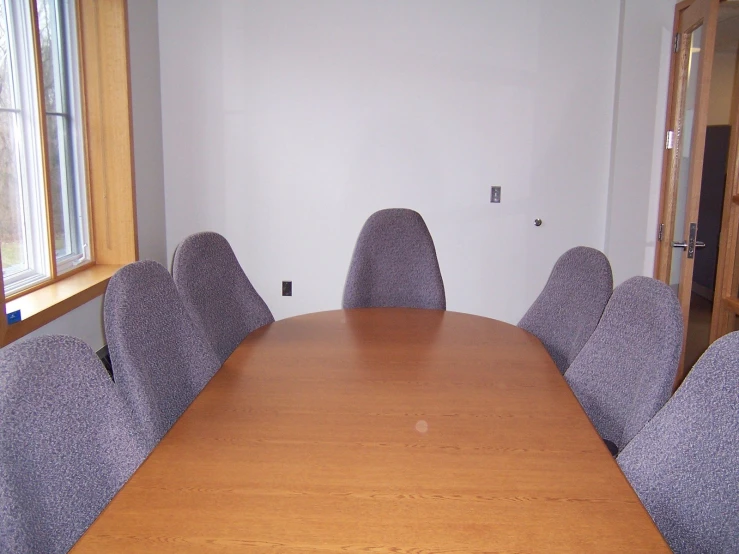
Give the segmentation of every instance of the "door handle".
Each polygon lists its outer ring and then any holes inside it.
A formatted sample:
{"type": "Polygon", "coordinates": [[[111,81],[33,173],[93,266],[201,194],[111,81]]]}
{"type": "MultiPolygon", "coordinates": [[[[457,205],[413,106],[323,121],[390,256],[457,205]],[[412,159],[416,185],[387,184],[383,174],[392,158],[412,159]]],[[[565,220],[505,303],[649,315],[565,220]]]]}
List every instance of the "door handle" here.
{"type": "MultiPolygon", "coordinates": [[[[685,251],[688,247],[688,242],[673,242],[672,245],[675,248],[681,248],[685,251]]],[[[700,241],[696,241],[694,247],[697,249],[703,248],[707,245],[704,242],[700,241]]]]}
{"type": "Polygon", "coordinates": [[[696,240],[697,230],[697,223],[691,221],[689,228],[689,237],[687,241],[679,242],[673,242],[672,244],[673,248],[681,248],[687,251],[687,259],[694,259],[695,250],[706,246],[704,242],[698,241],[696,240]]]}

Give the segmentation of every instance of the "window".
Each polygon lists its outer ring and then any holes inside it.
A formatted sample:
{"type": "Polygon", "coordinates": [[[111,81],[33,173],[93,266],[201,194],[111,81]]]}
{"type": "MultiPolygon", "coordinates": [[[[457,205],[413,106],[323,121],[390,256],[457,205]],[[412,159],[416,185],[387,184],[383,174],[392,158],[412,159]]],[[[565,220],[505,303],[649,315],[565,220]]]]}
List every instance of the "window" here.
{"type": "Polygon", "coordinates": [[[137,259],[136,212],[133,168],[127,9],[127,0],[0,0],[0,86],[18,95],[2,97],[0,117],[12,121],[0,129],[5,144],[14,146],[0,162],[0,256],[6,277],[10,267],[33,268],[29,261],[39,262],[46,275],[25,289],[4,287],[0,287],[0,346],[13,342],[104,293],[109,278],[120,267],[137,259]],[[21,68],[21,52],[32,52],[35,59],[51,61],[37,64],[44,70],[37,74],[32,64],[30,85],[24,84],[20,70],[11,75],[10,62],[21,68]],[[27,175],[22,172],[35,170],[40,176],[51,175],[36,188],[26,192],[27,175]],[[9,326],[2,314],[20,312],[21,320],[9,326]],[[34,47],[16,52],[16,40],[25,40],[34,47]],[[24,86],[36,86],[36,97],[24,98],[24,86]],[[35,118],[38,123],[28,131],[23,118],[35,118]],[[46,32],[50,46],[45,59],[42,46],[46,32]],[[43,207],[40,215],[30,209],[35,202],[43,207]],[[17,247],[2,234],[6,233],[21,244],[17,247]],[[8,206],[19,206],[12,218],[8,206]],[[24,102],[35,102],[35,111],[27,106],[24,102]],[[12,197],[9,184],[15,187],[16,194],[12,197]],[[35,139],[21,134],[36,133],[35,139]],[[43,88],[34,82],[43,79],[43,88]]]}
{"type": "Polygon", "coordinates": [[[5,296],[11,296],[62,275],[92,259],[89,233],[80,65],[75,0],[0,0],[0,172],[0,236],[5,296]]]}

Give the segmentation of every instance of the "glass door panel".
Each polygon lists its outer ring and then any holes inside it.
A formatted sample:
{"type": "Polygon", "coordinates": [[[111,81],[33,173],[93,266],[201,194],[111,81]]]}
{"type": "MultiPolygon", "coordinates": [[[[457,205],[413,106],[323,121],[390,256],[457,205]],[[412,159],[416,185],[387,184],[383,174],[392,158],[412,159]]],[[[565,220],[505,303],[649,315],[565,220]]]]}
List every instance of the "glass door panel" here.
{"type": "Polygon", "coordinates": [[[680,118],[682,126],[677,129],[677,167],[675,220],[672,240],[674,251],[673,251],[669,283],[677,294],[681,276],[684,256],[680,254],[687,251],[689,246],[688,242],[690,231],[686,216],[691,169],[691,153],[698,87],[698,71],[701,61],[701,46],[703,27],[699,26],[690,33],[689,48],[686,76],[684,83],[682,114],[680,118]]]}

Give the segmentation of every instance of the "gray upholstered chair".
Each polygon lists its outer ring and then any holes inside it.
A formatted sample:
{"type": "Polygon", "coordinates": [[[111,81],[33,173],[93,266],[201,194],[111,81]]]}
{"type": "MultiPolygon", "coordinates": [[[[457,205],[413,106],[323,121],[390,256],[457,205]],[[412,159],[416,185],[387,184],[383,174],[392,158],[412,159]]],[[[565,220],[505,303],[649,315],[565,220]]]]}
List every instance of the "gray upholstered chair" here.
{"type": "Polygon", "coordinates": [[[592,334],[613,291],[613,280],[611,266],[606,256],[596,249],[580,246],[568,250],[556,261],[545,287],[517,325],[537,336],[548,351],[561,373],[565,372],[592,334]]]}
{"type": "Polygon", "coordinates": [[[227,240],[215,232],[202,232],[190,236],[180,243],[175,252],[172,271],[174,280],[185,305],[194,318],[199,320],[220,360],[224,362],[248,334],[260,327],[275,321],[269,308],[247,278],[227,240]]]}
{"type": "Polygon", "coordinates": [[[137,433],[131,414],[119,396],[107,372],[90,347],[76,338],[52,335],[23,340],[0,350],[0,553],[48,553],[67,552],[141,463],[147,454],[142,438],[137,433]]]}
{"type": "Polygon", "coordinates": [[[622,451],[617,460],[622,470],[672,549],[678,553],[739,553],[739,334],[735,332],[714,342],[696,364],[670,400],[622,451]]]}
{"type": "Polygon", "coordinates": [[[445,291],[433,241],[428,229],[421,215],[410,209],[385,209],[371,215],[360,232],[350,265],[343,296],[344,309],[367,307],[404,307],[446,310],[445,291]]]}
{"type": "Polygon", "coordinates": [[[594,332],[565,374],[565,378],[599,433],[613,451],[620,451],[665,403],[670,396],[676,375],[683,337],[683,324],[680,306],[676,295],[666,284],[647,277],[633,277],[616,287],[594,332]]]}
{"type": "Polygon", "coordinates": [[[141,261],[127,265],[115,273],[109,281],[104,300],[104,326],[109,349],[115,383],[130,406],[146,434],[148,447],[153,448],[216,372],[221,364],[199,324],[191,319],[167,270],[155,261],[141,261]]]}

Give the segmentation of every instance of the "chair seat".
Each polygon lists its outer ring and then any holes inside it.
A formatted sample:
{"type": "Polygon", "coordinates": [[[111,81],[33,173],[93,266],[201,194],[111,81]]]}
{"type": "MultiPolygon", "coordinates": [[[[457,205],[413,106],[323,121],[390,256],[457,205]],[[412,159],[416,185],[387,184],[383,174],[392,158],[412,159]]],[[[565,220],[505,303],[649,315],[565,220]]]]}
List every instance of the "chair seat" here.
{"type": "Polygon", "coordinates": [[[613,290],[613,280],[611,266],[606,256],[596,249],[579,246],[566,251],[557,261],[542,292],[517,325],[538,337],[551,356],[561,373],[565,372],[593,333],[598,323],[613,290]]]}
{"type": "Polygon", "coordinates": [[[345,309],[369,307],[402,307],[446,310],[445,290],[432,237],[421,215],[410,209],[385,209],[372,214],[365,223],[359,235],[350,265],[345,287],[342,305],[345,309]]]}
{"type": "Polygon", "coordinates": [[[132,414],[120,397],[106,370],[89,346],[74,337],[52,335],[26,339],[9,345],[0,351],[0,553],[66,553],[142,462],[148,453],[143,436],[139,433],[132,414]]]}
{"type": "Polygon", "coordinates": [[[172,278],[164,267],[154,261],[140,261],[125,266],[111,277],[104,297],[104,323],[115,382],[146,433],[149,449],[153,448],[222,365],[199,324],[191,319],[178,293],[172,278]]]}
{"type": "Polygon", "coordinates": [[[739,383],[739,333],[733,333],[714,342],[699,360],[670,400],[622,451],[617,460],[622,470],[672,549],[678,554],[739,552],[739,383]]]}
{"type": "Polygon", "coordinates": [[[247,335],[256,329],[273,322],[274,318],[268,306],[254,288],[241,267],[228,241],[222,236],[213,232],[201,232],[189,236],[179,244],[175,252],[173,264],[173,278],[184,303],[192,317],[200,322],[222,364],[247,335]]]}
{"type": "Polygon", "coordinates": [[[620,452],[665,403],[671,394],[682,346],[683,328],[681,309],[675,293],[665,284],[647,277],[634,277],[616,287],[594,332],[565,374],[565,378],[602,438],[612,442],[620,452]]]}

